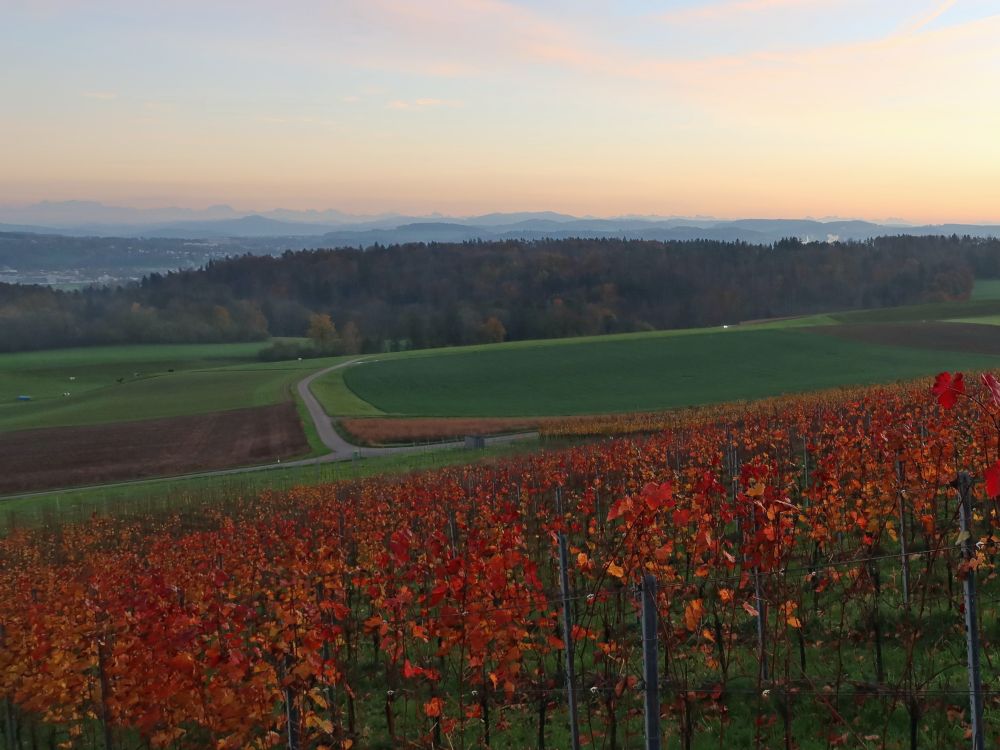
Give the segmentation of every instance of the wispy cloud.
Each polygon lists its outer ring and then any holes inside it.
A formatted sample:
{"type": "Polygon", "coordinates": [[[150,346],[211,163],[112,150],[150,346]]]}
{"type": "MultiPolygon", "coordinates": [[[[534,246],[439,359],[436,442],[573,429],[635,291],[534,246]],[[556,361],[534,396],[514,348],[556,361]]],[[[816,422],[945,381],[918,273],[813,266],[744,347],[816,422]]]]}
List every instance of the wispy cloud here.
{"type": "Polygon", "coordinates": [[[441,107],[457,107],[461,106],[461,102],[452,100],[446,100],[434,98],[419,98],[412,100],[393,100],[387,103],[387,108],[397,110],[416,110],[441,107]]]}
{"type": "Polygon", "coordinates": [[[259,122],[269,125],[276,125],[285,126],[289,125],[308,126],[336,126],[336,121],[325,118],[312,116],[276,115],[262,115],[257,118],[259,122]]]}
{"type": "Polygon", "coordinates": [[[898,33],[901,35],[908,35],[916,33],[928,26],[940,17],[946,13],[957,4],[958,0],[947,0],[930,11],[909,21],[901,27],[898,33]]]}
{"type": "Polygon", "coordinates": [[[837,4],[842,0],[726,0],[722,2],[708,3],[681,8],[664,13],[659,16],[661,20],[671,22],[698,21],[708,21],[731,17],[735,15],[753,14],[777,10],[790,9],[799,10],[812,7],[837,4]]]}

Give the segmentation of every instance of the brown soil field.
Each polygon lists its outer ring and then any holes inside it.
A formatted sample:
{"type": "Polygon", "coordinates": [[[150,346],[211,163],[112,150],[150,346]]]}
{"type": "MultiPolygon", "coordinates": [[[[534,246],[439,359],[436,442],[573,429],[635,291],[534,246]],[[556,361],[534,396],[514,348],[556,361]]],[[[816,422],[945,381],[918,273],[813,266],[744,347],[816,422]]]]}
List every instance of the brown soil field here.
{"type": "Polygon", "coordinates": [[[873,344],[903,346],[913,348],[986,354],[1000,354],[1000,326],[968,323],[931,322],[923,322],[848,324],[816,327],[807,329],[816,333],[873,344]]]}
{"type": "Polygon", "coordinates": [[[221,412],[202,415],[95,426],[39,429],[0,433],[0,494],[120,481],[263,463],[308,453],[309,447],[294,404],[286,404],[221,412]]]}
{"type": "Polygon", "coordinates": [[[382,445],[455,439],[470,435],[487,435],[536,429],[546,418],[372,418],[340,419],[340,426],[359,443],[367,445],[382,445]]]}

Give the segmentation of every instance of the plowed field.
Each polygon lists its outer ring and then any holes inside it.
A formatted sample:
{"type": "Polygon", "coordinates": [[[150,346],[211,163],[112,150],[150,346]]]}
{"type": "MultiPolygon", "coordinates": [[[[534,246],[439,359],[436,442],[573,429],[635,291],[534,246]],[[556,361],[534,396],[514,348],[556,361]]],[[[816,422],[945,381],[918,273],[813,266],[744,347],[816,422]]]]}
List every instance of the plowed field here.
{"type": "Polygon", "coordinates": [[[308,453],[309,449],[294,404],[286,404],[220,412],[201,415],[83,427],[49,428],[0,433],[0,494],[86,484],[92,484],[208,470],[273,461],[308,453]]]}
{"type": "Polygon", "coordinates": [[[1000,326],[954,322],[927,321],[921,322],[849,324],[818,327],[810,330],[820,334],[868,344],[897,346],[929,350],[993,355],[1000,354],[1000,326]]]}

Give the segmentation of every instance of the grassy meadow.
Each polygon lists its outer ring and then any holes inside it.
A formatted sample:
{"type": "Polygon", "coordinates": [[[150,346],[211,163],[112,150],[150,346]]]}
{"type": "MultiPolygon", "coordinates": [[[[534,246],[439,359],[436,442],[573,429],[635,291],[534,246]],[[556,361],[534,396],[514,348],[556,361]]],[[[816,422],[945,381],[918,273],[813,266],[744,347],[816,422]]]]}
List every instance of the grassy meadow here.
{"type": "Polygon", "coordinates": [[[1000,280],[979,280],[969,301],[812,315],[718,327],[446,348],[369,356],[364,364],[346,368],[316,381],[312,390],[330,415],[356,417],[387,415],[422,417],[502,417],[564,415],[658,409],[777,395],[847,385],[886,382],[925,376],[947,368],[984,369],[1000,367],[1000,353],[963,351],[947,335],[926,337],[919,347],[817,335],[818,329],[863,327],[874,324],[918,325],[929,321],[1000,325],[1000,280]]]}
{"type": "MultiPolygon", "coordinates": [[[[362,417],[398,416],[514,417],[650,410],[739,399],[748,399],[823,388],[924,377],[942,369],[1000,368],[1000,354],[951,351],[945,339],[907,348],[819,334],[834,327],[916,325],[926,321],[960,321],[983,324],[1000,324],[1000,280],[979,281],[971,301],[880,310],[834,313],[711,328],[664,331],[571,339],[517,342],[364,356],[364,363],[331,373],[313,384],[313,391],[330,415],[362,417]]],[[[0,431],[102,424],[198,414],[293,401],[295,384],[305,376],[346,358],[264,363],[257,358],[266,342],[218,345],[160,345],[81,348],[0,355],[0,431]],[[22,393],[33,400],[17,401],[22,393]]],[[[314,455],[325,452],[301,403],[297,406],[314,455]]],[[[268,472],[253,479],[254,488],[272,486],[278,475],[268,472]]],[[[306,482],[316,473],[300,472],[306,482]]]]}
{"type": "Polygon", "coordinates": [[[258,360],[258,352],[267,344],[257,343],[190,345],[146,345],[53,350],[0,355],[0,432],[43,427],[75,426],[172,417],[273,404],[291,400],[293,386],[311,371],[336,363],[337,358],[267,363],[258,360]],[[31,396],[31,401],[17,401],[19,395],[31,396]]]}
{"type": "Polygon", "coordinates": [[[854,384],[886,382],[929,375],[946,368],[983,369],[1000,367],[1000,356],[949,352],[945,358],[940,351],[870,344],[819,335],[805,330],[730,330],[699,335],[620,339],[616,337],[570,345],[515,345],[446,356],[415,356],[371,362],[346,369],[344,381],[354,394],[385,413],[419,416],[509,416],[564,415],[662,409],[708,403],[749,399],[854,384]]]}

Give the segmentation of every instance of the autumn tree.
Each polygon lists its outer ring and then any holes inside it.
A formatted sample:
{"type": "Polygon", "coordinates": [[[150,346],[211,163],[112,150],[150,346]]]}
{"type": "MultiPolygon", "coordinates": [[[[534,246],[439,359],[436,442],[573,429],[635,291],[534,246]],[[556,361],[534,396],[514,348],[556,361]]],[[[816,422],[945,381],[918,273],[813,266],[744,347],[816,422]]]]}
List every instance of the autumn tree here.
{"type": "Polygon", "coordinates": [[[495,316],[491,316],[480,326],[480,338],[485,343],[499,343],[505,340],[507,333],[506,329],[501,321],[495,316]]]}
{"type": "Polygon", "coordinates": [[[213,306],[212,317],[213,324],[220,332],[225,332],[229,330],[233,324],[231,315],[228,309],[224,306],[220,305],[213,306]]]}
{"type": "Polygon", "coordinates": [[[311,339],[318,350],[326,352],[331,351],[336,347],[339,342],[339,338],[335,325],[328,314],[313,313],[310,317],[306,336],[311,339]]]}
{"type": "Polygon", "coordinates": [[[345,354],[356,354],[360,352],[363,344],[363,340],[358,325],[352,320],[345,325],[341,336],[343,352],[345,354]]]}

